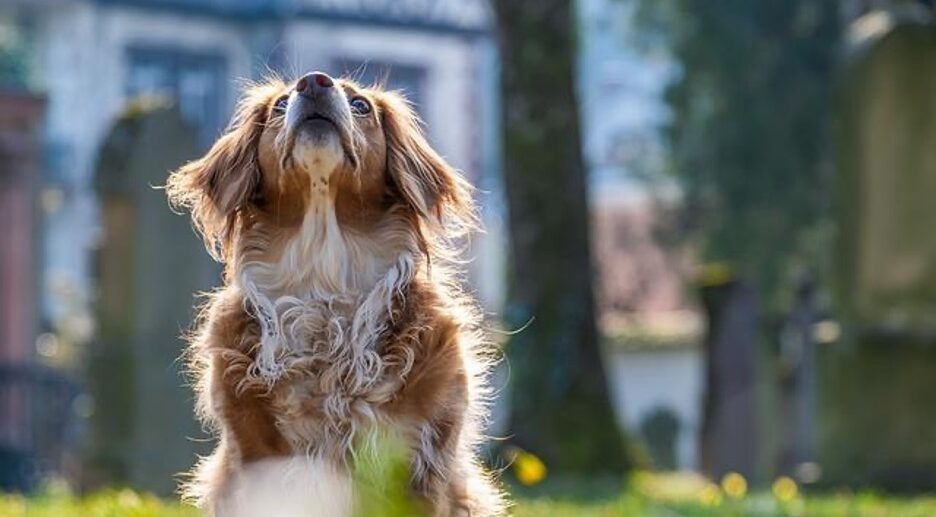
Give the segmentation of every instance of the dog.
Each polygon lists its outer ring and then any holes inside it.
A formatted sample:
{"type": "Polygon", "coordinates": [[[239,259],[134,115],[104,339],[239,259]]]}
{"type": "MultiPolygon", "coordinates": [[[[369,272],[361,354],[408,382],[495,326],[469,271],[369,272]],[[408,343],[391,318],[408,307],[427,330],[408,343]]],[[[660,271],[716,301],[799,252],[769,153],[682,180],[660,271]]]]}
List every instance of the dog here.
{"type": "Polygon", "coordinates": [[[219,438],[214,453],[198,462],[182,494],[214,516],[341,516],[353,513],[355,486],[352,458],[358,458],[377,434],[396,436],[408,451],[409,490],[431,516],[501,516],[505,510],[503,493],[476,456],[486,415],[486,379],[493,357],[481,335],[478,309],[461,286],[457,246],[478,225],[470,184],[429,145],[414,110],[400,94],[314,71],[290,83],[273,78],[247,88],[228,127],[206,154],[171,173],[165,187],[172,207],[188,210],[211,255],[224,264],[224,286],[209,294],[186,349],[197,395],[197,414],[219,438]]]}

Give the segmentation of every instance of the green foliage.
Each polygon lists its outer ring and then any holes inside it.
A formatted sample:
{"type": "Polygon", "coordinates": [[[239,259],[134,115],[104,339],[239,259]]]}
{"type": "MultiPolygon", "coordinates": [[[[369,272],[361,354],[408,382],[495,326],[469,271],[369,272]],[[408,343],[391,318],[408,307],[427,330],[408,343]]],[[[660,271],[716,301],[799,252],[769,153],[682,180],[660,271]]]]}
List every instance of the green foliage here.
{"type": "Polygon", "coordinates": [[[409,456],[405,444],[395,437],[378,434],[373,436],[374,440],[363,447],[354,462],[354,477],[356,516],[405,517],[430,513],[423,507],[424,503],[414,498],[410,486],[409,456]]]}
{"type": "Polygon", "coordinates": [[[821,267],[826,248],[830,169],[828,159],[833,74],[840,35],[839,1],[831,0],[731,0],[716,2],[705,0],[644,0],[641,11],[649,30],[661,33],[680,70],[666,94],[673,116],[667,135],[672,154],[672,170],[688,194],[689,220],[699,221],[706,259],[735,263],[741,274],[757,281],[772,304],[790,266],[821,267]]]}

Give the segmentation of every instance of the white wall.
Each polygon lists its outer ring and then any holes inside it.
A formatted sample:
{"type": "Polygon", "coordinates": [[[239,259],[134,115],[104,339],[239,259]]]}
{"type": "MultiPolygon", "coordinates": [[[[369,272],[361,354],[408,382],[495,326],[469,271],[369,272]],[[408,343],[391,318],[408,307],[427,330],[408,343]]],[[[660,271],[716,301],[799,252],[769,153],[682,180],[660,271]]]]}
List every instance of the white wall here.
{"type": "Polygon", "coordinates": [[[630,351],[616,350],[605,355],[613,399],[618,417],[622,424],[636,433],[643,419],[655,410],[664,407],[673,411],[679,418],[680,428],[677,445],[677,459],[679,468],[690,469],[697,466],[697,439],[699,431],[703,383],[703,367],[701,350],[692,348],[670,350],[642,350],[630,351]]]}

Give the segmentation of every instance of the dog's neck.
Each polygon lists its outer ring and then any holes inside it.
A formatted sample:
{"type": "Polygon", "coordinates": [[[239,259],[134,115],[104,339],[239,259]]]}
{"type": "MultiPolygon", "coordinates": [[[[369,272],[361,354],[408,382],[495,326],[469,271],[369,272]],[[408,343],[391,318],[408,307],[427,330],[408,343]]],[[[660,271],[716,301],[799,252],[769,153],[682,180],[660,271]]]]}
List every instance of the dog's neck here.
{"type": "MultiPolygon", "coordinates": [[[[387,221],[366,235],[343,228],[336,215],[335,201],[326,184],[325,188],[313,188],[309,207],[299,228],[282,243],[279,256],[243,257],[234,280],[244,293],[248,307],[261,326],[261,340],[257,368],[264,377],[275,378],[286,369],[289,356],[306,353],[312,341],[326,340],[329,349],[344,347],[360,352],[371,349],[386,326],[395,297],[403,292],[415,274],[415,246],[409,232],[401,230],[399,221],[387,221]],[[315,333],[324,331],[328,327],[325,338],[315,333]]],[[[253,249],[265,250],[262,244],[253,249]]]]}
{"type": "Polygon", "coordinates": [[[268,296],[292,296],[322,299],[366,292],[371,289],[390,266],[402,249],[389,247],[392,243],[384,242],[379,232],[369,235],[362,235],[343,228],[337,218],[334,199],[327,193],[314,191],[307,211],[298,229],[284,240],[278,257],[270,257],[269,261],[253,261],[245,263],[243,269],[268,296]]]}

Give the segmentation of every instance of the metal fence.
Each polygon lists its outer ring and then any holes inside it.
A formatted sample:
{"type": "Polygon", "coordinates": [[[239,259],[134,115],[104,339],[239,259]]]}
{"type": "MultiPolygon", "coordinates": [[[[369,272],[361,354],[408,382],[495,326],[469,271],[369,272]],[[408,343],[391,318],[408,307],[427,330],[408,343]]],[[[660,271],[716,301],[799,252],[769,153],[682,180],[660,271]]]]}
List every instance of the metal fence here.
{"type": "Polygon", "coordinates": [[[73,449],[78,437],[78,414],[82,400],[78,384],[60,372],[36,365],[10,364],[0,364],[0,490],[28,491],[35,488],[46,476],[63,473],[67,466],[68,452],[73,449]]]}

